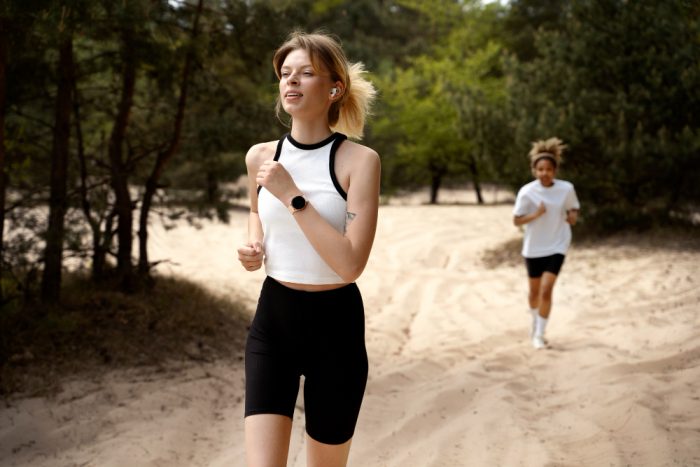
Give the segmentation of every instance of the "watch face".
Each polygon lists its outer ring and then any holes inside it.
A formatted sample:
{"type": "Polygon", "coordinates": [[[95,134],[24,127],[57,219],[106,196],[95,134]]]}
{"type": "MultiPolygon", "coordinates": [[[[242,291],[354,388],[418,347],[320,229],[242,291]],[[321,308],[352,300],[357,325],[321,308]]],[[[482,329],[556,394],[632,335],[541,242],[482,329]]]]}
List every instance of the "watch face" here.
{"type": "Polygon", "coordinates": [[[297,196],[292,199],[292,200],[291,204],[293,208],[298,210],[304,208],[306,204],[306,199],[302,196],[297,196]]]}

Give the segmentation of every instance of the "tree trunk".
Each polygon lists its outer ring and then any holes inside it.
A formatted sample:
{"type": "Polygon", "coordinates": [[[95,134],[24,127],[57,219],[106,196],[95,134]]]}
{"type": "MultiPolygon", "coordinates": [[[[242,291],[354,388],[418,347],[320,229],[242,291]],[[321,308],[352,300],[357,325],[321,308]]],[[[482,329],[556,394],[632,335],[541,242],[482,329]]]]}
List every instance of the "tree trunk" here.
{"type": "Polygon", "coordinates": [[[206,200],[209,205],[215,205],[219,201],[220,195],[219,185],[218,178],[219,180],[218,173],[214,170],[208,167],[206,177],[206,200]]]}
{"type": "Polygon", "coordinates": [[[115,212],[118,217],[117,238],[118,238],[117,273],[121,287],[124,292],[132,292],[134,287],[133,280],[132,250],[133,240],[132,236],[133,216],[133,208],[128,186],[129,169],[123,158],[123,146],[130,117],[135,89],[136,73],[136,59],[134,54],[133,31],[126,29],[122,34],[123,71],[121,96],[109,142],[108,149],[111,173],[111,183],[115,196],[115,212]]]}
{"type": "Polygon", "coordinates": [[[72,35],[68,34],[61,41],[59,48],[58,74],[59,80],[57,89],[52,154],[50,184],[49,223],[46,238],[46,246],[44,256],[44,267],[42,281],[41,297],[43,302],[54,302],[60,299],[63,246],[65,229],[64,222],[67,205],[67,170],[69,150],[70,130],[70,118],[72,107],[72,101],[74,70],[72,35]]]}
{"type": "Polygon", "coordinates": [[[158,187],[158,182],[167,164],[179,149],[188,93],[188,89],[195,56],[195,46],[194,42],[198,34],[199,19],[203,8],[203,0],[199,0],[193,23],[190,46],[185,59],[180,86],[180,94],[173,127],[173,132],[169,143],[166,149],[158,154],[155,164],[146,184],[141,207],[139,225],[139,262],[138,266],[139,274],[148,277],[150,268],[148,256],[148,219],[153,199],[158,187]]]}
{"type": "Polygon", "coordinates": [[[7,26],[4,19],[0,19],[0,306],[4,301],[3,279],[4,271],[4,235],[5,205],[7,180],[6,165],[5,136],[4,126],[5,122],[6,88],[7,79],[6,75],[8,42],[8,37],[7,26]]]}
{"type": "Polygon", "coordinates": [[[105,227],[102,233],[102,242],[98,239],[94,240],[95,244],[100,245],[95,250],[93,254],[93,277],[99,282],[105,277],[106,257],[111,249],[114,234],[113,227],[116,214],[116,207],[108,213],[108,214],[105,220],[105,227]]]}
{"type": "Polygon", "coordinates": [[[81,116],[80,109],[80,101],[76,86],[74,86],[74,96],[73,100],[76,144],[78,158],[80,171],[80,185],[79,189],[83,213],[90,227],[92,234],[93,253],[92,258],[92,268],[91,272],[93,282],[100,282],[104,276],[105,253],[102,241],[101,222],[99,215],[96,219],[93,215],[89,196],[87,162],[84,147],[84,142],[82,134],[81,116]]]}
{"type": "Polygon", "coordinates": [[[476,193],[477,201],[480,206],[484,204],[480,182],[479,173],[477,165],[475,159],[471,156],[469,164],[475,191],[476,193]]]}
{"type": "Polygon", "coordinates": [[[430,198],[430,204],[438,204],[438,192],[441,185],[442,179],[443,176],[441,172],[434,172],[431,177],[430,198]]]}

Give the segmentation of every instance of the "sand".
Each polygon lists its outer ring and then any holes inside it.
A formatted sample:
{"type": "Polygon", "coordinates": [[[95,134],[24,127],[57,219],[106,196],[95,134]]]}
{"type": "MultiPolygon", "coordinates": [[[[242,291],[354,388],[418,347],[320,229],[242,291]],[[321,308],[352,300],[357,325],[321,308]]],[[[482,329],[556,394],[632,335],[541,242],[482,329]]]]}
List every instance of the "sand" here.
{"type": "MultiPolygon", "coordinates": [[[[486,251],[513,248],[521,234],[511,223],[510,204],[483,206],[469,205],[427,206],[395,201],[381,208],[377,237],[369,265],[358,283],[365,300],[370,376],[349,462],[353,466],[700,466],[700,252],[673,245],[626,244],[618,241],[572,246],[556,287],[548,337],[552,348],[536,351],[529,346],[525,267],[516,260],[493,266],[483,260],[486,251]]],[[[0,409],[0,465],[11,466],[245,466],[243,435],[243,375],[241,363],[216,362],[195,364],[185,369],[153,371],[148,369],[112,372],[100,381],[69,381],[57,397],[13,399],[0,409]]],[[[234,212],[230,226],[203,221],[198,229],[184,224],[173,230],[152,229],[151,257],[172,260],[159,270],[197,280],[215,292],[242,300],[252,315],[264,272],[247,273],[236,263],[235,248],[245,239],[246,213],[234,212]]],[[[304,466],[303,402],[298,400],[288,466],[304,466]]]]}

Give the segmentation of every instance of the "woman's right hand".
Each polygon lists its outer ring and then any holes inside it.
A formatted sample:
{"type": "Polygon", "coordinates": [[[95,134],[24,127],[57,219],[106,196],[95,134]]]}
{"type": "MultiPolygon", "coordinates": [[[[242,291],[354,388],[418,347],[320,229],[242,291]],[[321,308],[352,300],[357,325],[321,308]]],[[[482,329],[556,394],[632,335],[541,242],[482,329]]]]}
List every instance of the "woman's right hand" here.
{"type": "Polygon", "coordinates": [[[253,244],[249,243],[237,249],[238,254],[238,258],[244,268],[249,271],[255,271],[261,268],[263,261],[264,254],[261,242],[256,242],[253,244]]]}
{"type": "Polygon", "coordinates": [[[514,225],[519,226],[532,222],[540,217],[546,212],[546,208],[544,202],[541,202],[538,207],[536,211],[528,215],[516,216],[513,217],[513,221],[514,225]]]}
{"type": "Polygon", "coordinates": [[[544,202],[541,202],[536,212],[535,213],[536,218],[537,218],[541,216],[546,212],[546,208],[544,202]]]}

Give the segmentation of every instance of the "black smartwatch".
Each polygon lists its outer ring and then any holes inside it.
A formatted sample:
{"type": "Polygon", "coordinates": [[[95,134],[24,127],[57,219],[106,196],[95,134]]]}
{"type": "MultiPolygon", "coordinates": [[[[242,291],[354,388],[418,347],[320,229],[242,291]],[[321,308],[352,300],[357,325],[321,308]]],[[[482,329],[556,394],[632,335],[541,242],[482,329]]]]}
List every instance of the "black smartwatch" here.
{"type": "Polygon", "coordinates": [[[307,201],[303,196],[299,195],[292,198],[290,205],[288,207],[289,211],[293,214],[304,209],[307,205],[307,201]]]}

